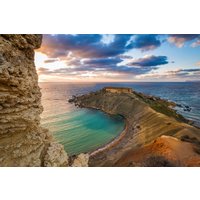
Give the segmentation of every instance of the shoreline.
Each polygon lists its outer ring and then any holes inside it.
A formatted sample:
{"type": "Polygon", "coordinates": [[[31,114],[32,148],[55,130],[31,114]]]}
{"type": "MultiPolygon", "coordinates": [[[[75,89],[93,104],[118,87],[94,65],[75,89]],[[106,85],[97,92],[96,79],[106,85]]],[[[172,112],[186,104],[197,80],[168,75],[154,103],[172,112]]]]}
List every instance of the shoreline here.
{"type": "Polygon", "coordinates": [[[134,91],[129,92],[120,92],[106,91],[102,89],[102,90],[79,96],[74,96],[69,102],[80,108],[92,109],[99,110],[109,115],[119,115],[123,117],[125,121],[125,128],[118,136],[106,144],[92,151],[88,151],[89,157],[89,166],[114,166],[120,158],[128,152],[128,151],[138,149],[151,142],[163,135],[168,135],[180,139],[185,135],[200,140],[199,129],[193,125],[189,124],[187,120],[173,108],[177,105],[173,102],[170,102],[166,100],[152,96],[145,95],[134,91]]]}
{"type": "MultiPolygon", "coordinates": [[[[123,131],[109,142],[96,149],[92,151],[87,152],[91,157],[95,157],[97,154],[105,152],[105,153],[107,152],[118,145],[121,141],[122,140],[127,137],[128,139],[129,135],[127,134],[131,132],[128,132],[128,131],[130,127],[128,120],[125,116],[121,115],[121,118],[122,116],[125,122],[125,125],[123,131]]],[[[158,98],[163,101],[166,102],[173,104],[175,104],[170,108],[176,112],[176,113],[181,115],[181,113],[177,112],[179,111],[175,109],[176,105],[176,103],[170,100],[164,99],[154,96],[144,95],[146,96],[158,98]]],[[[108,115],[112,116],[114,114],[109,113],[102,109],[94,107],[89,107],[85,106],[75,105],[76,106],[79,108],[91,109],[96,110],[103,112],[108,115]]],[[[188,120],[188,124],[197,128],[200,129],[200,126],[198,126],[194,124],[195,122],[186,118],[183,116],[186,119],[184,120],[188,120]]],[[[135,133],[134,131],[133,133],[135,133]]]]}
{"type": "MultiPolygon", "coordinates": [[[[125,122],[125,125],[123,131],[117,136],[112,140],[101,147],[97,148],[96,150],[87,152],[89,155],[90,156],[95,157],[97,154],[102,153],[108,151],[112,148],[113,148],[118,145],[121,141],[123,139],[129,136],[128,133],[131,133],[129,132],[128,131],[130,127],[128,126],[130,126],[128,120],[129,119],[127,119],[123,116],[122,116],[125,122]]],[[[103,110],[98,108],[84,107],[82,107],[88,109],[101,110],[99,111],[106,113],[104,114],[111,115],[111,116],[113,115],[103,110]]],[[[193,124],[195,122],[191,120],[189,121],[193,123],[191,124],[188,123],[188,124],[193,126],[199,129],[200,129],[200,127],[193,124]]],[[[177,111],[173,108],[171,108],[175,111],[177,111]]]]}
{"type": "MultiPolygon", "coordinates": [[[[112,140],[101,147],[100,147],[93,151],[89,152],[88,151],[89,156],[94,156],[98,154],[98,153],[102,153],[102,152],[106,151],[115,146],[126,136],[128,128],[128,121],[127,119],[123,117],[125,122],[125,125],[123,131],[117,136],[112,140]]],[[[110,114],[108,113],[104,112],[107,114],[110,114]]]]}
{"type": "MultiPolygon", "coordinates": [[[[122,117],[125,123],[124,128],[117,136],[110,141],[94,150],[86,152],[84,152],[90,155],[88,156],[94,156],[99,153],[103,153],[102,152],[110,150],[110,148],[114,147],[115,146],[123,139],[124,139],[124,138],[128,132],[127,132],[129,127],[129,123],[125,116],[121,115],[118,115],[122,117]]],[[[115,114],[113,114],[109,113],[101,109],[93,107],[88,107],[86,106],[82,107],[78,105],[76,105],[77,107],[82,109],[83,108],[85,109],[96,110],[100,111],[106,114],[111,117],[115,114]]]]}

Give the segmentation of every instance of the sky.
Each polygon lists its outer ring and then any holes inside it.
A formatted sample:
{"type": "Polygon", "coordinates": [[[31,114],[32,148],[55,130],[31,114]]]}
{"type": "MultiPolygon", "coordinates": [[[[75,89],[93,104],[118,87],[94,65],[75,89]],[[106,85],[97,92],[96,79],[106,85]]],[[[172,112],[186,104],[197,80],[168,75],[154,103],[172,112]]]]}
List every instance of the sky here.
{"type": "Polygon", "coordinates": [[[61,34],[55,35],[43,35],[43,41],[41,47],[35,51],[35,62],[40,82],[165,82],[188,81],[196,81],[200,80],[200,35],[196,34],[125,34],[103,34],[61,34]]]}

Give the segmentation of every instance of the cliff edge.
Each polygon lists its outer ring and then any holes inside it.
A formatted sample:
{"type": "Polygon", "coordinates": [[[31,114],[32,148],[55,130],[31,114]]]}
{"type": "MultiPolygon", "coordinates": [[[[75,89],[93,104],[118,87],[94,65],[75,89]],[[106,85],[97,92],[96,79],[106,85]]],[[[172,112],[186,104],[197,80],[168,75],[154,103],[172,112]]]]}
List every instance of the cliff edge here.
{"type": "Polygon", "coordinates": [[[34,63],[34,50],[40,47],[42,40],[42,35],[8,35],[0,35],[0,166],[68,166],[68,157],[62,145],[56,142],[50,133],[45,129],[40,126],[40,115],[43,110],[41,103],[41,93],[38,84],[38,78],[34,63]]]}

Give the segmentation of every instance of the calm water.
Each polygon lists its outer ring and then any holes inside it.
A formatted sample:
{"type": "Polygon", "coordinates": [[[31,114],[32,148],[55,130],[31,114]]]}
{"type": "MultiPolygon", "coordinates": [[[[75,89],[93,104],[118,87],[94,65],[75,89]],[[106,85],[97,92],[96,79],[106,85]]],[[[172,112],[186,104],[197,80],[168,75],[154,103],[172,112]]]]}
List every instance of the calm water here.
{"type": "Polygon", "coordinates": [[[73,155],[94,150],[104,145],[113,139],[123,131],[124,127],[124,121],[121,117],[117,116],[113,116],[111,117],[104,113],[100,111],[89,109],[82,109],[76,108],[73,104],[69,104],[67,100],[73,95],[86,93],[90,87],[89,85],[79,85],[51,83],[41,83],[40,86],[42,89],[42,103],[44,107],[44,111],[42,115],[42,125],[50,130],[55,136],[64,146],[69,155],[73,155]]]}
{"type": "Polygon", "coordinates": [[[57,83],[39,83],[42,90],[42,103],[44,107],[44,111],[42,115],[42,125],[50,130],[55,136],[64,146],[67,152],[71,155],[77,154],[81,152],[87,152],[95,149],[107,143],[117,136],[124,128],[124,122],[120,117],[116,116],[111,117],[101,112],[87,109],[78,109],[73,104],[69,104],[67,100],[73,95],[79,95],[98,90],[106,86],[117,86],[130,87],[137,91],[145,93],[145,94],[158,96],[165,99],[170,100],[182,105],[191,107],[191,111],[189,112],[177,107],[178,112],[179,112],[187,118],[194,121],[198,125],[200,125],[200,82],[186,82],[182,83],[100,83],[96,84],[92,83],[87,84],[57,83]]]}

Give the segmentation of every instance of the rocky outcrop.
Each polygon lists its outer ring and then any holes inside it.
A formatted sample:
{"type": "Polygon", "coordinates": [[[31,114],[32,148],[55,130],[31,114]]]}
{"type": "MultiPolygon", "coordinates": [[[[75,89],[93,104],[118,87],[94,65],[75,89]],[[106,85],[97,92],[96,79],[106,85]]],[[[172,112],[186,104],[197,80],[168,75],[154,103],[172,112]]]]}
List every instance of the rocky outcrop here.
{"type": "Polygon", "coordinates": [[[196,144],[189,142],[182,141],[174,137],[170,136],[161,136],[149,144],[145,145],[144,147],[133,150],[131,150],[126,153],[116,162],[114,166],[135,166],[158,167],[165,167],[182,166],[187,167],[194,166],[199,167],[200,165],[200,148],[199,144],[196,144]]]}
{"type": "Polygon", "coordinates": [[[116,140],[116,144],[110,148],[103,148],[103,151],[97,151],[91,154],[89,161],[89,166],[114,166],[116,162],[130,150],[135,150],[144,146],[153,141],[160,136],[165,135],[171,136],[181,139],[185,134],[191,137],[195,137],[200,142],[200,129],[190,125],[190,122],[180,115],[175,112],[171,107],[175,106],[175,104],[171,102],[166,101],[159,98],[148,96],[132,91],[132,93],[112,93],[103,89],[101,90],[87,95],[83,95],[78,97],[75,97],[70,101],[81,107],[92,108],[101,110],[109,114],[119,115],[123,116],[126,120],[126,134],[124,134],[123,138],[120,138],[120,142],[116,140]]]}
{"type": "Polygon", "coordinates": [[[76,157],[73,161],[73,162],[72,166],[75,167],[88,167],[89,157],[89,155],[88,154],[84,154],[82,153],[76,157]]]}
{"type": "Polygon", "coordinates": [[[38,78],[34,63],[34,50],[40,47],[42,40],[42,35],[0,35],[0,166],[68,166],[68,157],[62,145],[57,143],[48,131],[40,126],[40,115],[43,110],[41,103],[41,93],[38,84],[38,78]]]}

